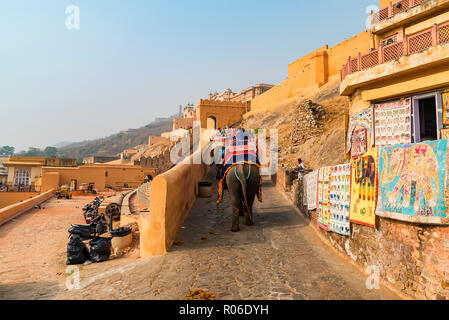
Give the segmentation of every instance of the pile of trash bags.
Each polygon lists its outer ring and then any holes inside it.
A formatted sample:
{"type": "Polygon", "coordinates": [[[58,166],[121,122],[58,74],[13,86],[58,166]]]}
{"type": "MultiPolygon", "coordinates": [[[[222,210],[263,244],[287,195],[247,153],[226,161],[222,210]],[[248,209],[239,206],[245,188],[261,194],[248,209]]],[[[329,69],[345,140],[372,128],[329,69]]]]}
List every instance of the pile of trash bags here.
{"type": "Polygon", "coordinates": [[[70,235],[69,242],[67,248],[67,265],[83,264],[88,261],[95,263],[106,261],[110,258],[112,246],[111,244],[112,238],[119,237],[123,237],[128,235],[132,232],[131,227],[123,227],[116,229],[110,228],[107,220],[104,214],[96,216],[90,220],[90,223],[83,225],[75,224],[70,227],[68,231],[70,235]],[[109,232],[110,237],[103,236],[109,232]],[[86,243],[88,241],[89,249],[86,243]]]}
{"type": "Polygon", "coordinates": [[[79,235],[72,235],[70,238],[67,249],[67,260],[66,265],[72,265],[83,264],[88,261],[95,263],[97,263],[109,260],[111,253],[111,242],[112,238],[96,237],[89,242],[90,251],[79,235]]]}

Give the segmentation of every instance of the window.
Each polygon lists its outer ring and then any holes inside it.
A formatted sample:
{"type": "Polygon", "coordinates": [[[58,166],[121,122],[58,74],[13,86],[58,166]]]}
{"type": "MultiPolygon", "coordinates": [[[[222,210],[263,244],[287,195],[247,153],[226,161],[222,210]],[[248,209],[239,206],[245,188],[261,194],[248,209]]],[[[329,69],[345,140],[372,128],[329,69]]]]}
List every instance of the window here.
{"type": "Polygon", "coordinates": [[[15,186],[30,186],[30,170],[20,169],[15,172],[14,183],[15,186]]]}
{"type": "Polygon", "coordinates": [[[397,35],[397,33],[393,35],[386,38],[382,40],[382,46],[384,46],[392,44],[397,42],[398,33],[397,35]]]}
{"type": "Polygon", "coordinates": [[[414,142],[432,141],[440,139],[440,131],[443,127],[442,120],[441,95],[434,93],[413,97],[413,120],[414,142]]]}

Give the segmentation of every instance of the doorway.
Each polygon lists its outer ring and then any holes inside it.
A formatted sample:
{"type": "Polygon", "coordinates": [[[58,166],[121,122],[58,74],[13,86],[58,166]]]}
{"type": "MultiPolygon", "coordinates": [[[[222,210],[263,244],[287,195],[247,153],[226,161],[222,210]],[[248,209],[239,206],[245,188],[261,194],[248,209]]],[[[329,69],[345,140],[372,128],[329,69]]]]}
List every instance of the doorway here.
{"type": "Polygon", "coordinates": [[[442,128],[442,121],[441,104],[439,108],[438,94],[434,93],[413,97],[413,112],[414,142],[417,143],[427,141],[434,141],[440,139],[440,128],[442,128]]]}
{"type": "Polygon", "coordinates": [[[420,135],[421,141],[433,141],[438,139],[437,123],[436,116],[436,103],[435,98],[431,97],[432,98],[427,98],[419,100],[419,113],[420,135]]]}
{"type": "Polygon", "coordinates": [[[217,129],[217,122],[216,117],[213,116],[209,116],[207,119],[207,129],[217,129]]]}

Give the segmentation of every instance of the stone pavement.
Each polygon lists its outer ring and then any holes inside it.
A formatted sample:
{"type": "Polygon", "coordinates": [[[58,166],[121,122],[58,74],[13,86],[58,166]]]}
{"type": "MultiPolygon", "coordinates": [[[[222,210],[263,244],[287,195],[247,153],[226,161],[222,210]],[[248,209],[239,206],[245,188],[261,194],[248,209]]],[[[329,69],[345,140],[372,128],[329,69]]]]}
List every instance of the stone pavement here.
{"type": "MultiPolygon", "coordinates": [[[[81,290],[67,290],[64,285],[65,280],[60,278],[58,286],[52,286],[51,293],[47,291],[41,298],[60,299],[183,299],[188,291],[203,288],[215,293],[219,299],[399,299],[396,295],[383,288],[379,290],[368,290],[365,285],[367,277],[338,256],[320,240],[304,218],[300,216],[274,186],[268,183],[264,187],[264,203],[256,203],[255,216],[255,226],[247,227],[241,217],[241,230],[238,234],[230,232],[231,222],[231,211],[228,192],[225,193],[225,201],[217,208],[214,197],[209,199],[198,199],[176,239],[184,244],[173,247],[167,255],[153,257],[146,259],[116,259],[105,263],[81,266],[81,290]]],[[[1,298],[9,298],[7,293],[0,284],[1,298]]],[[[207,179],[213,181],[213,171],[207,179]]],[[[218,189],[215,183],[214,192],[218,189]]],[[[21,297],[16,294],[12,298],[21,297]]]]}

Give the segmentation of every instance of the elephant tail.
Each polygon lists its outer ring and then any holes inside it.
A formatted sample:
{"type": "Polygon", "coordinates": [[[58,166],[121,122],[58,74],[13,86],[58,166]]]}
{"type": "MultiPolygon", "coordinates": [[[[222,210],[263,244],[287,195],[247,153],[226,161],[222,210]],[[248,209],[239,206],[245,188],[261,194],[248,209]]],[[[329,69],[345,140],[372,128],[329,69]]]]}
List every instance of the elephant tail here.
{"type": "MultiPolygon", "coordinates": [[[[247,178],[244,173],[244,170],[245,164],[241,164],[236,167],[236,175],[240,183],[241,183],[244,201],[244,204],[249,215],[252,220],[252,213],[248,204],[247,193],[247,188],[246,190],[247,184],[247,178]]],[[[248,165],[248,170],[251,171],[251,167],[249,166],[248,165]]]]}

